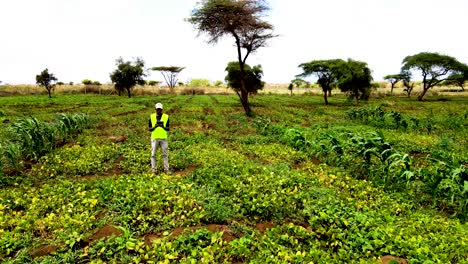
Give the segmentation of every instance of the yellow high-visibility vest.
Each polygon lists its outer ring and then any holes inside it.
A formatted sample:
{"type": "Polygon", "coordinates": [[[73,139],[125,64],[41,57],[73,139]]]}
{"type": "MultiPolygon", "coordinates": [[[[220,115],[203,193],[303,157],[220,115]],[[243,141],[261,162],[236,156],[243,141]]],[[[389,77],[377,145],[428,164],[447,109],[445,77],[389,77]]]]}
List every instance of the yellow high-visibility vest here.
{"type": "MultiPolygon", "coordinates": [[[[153,130],[151,134],[151,138],[158,139],[167,139],[167,131],[161,127],[157,127],[157,128],[153,130]]],[[[160,122],[161,121],[163,122],[163,126],[166,127],[169,116],[166,114],[162,114],[160,122]]],[[[151,114],[151,125],[153,128],[156,124],[157,120],[156,113],[152,113],[154,114],[151,114]]]]}

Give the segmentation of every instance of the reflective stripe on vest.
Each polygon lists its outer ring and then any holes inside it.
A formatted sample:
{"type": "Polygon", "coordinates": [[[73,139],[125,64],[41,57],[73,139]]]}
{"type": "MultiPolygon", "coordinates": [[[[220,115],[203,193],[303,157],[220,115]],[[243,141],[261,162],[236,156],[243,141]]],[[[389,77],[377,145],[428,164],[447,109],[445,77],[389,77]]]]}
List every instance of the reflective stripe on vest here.
{"type": "MultiPolygon", "coordinates": [[[[167,131],[165,130],[161,127],[157,127],[156,129],[152,131],[151,136],[151,138],[158,139],[167,139],[167,131]]],[[[166,114],[162,114],[160,122],[162,120],[164,127],[166,127],[169,116],[166,114]]],[[[151,115],[151,124],[153,128],[156,124],[157,120],[156,113],[155,113],[151,115]]]]}

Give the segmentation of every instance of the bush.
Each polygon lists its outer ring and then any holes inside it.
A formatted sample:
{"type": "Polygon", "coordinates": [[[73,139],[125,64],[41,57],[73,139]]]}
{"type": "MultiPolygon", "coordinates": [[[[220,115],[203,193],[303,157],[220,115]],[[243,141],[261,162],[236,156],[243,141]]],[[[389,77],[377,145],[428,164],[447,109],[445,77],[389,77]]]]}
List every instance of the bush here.
{"type": "Polygon", "coordinates": [[[192,87],[206,87],[210,86],[210,81],[207,79],[192,79],[187,85],[187,86],[192,87]]]}
{"type": "Polygon", "coordinates": [[[93,84],[93,81],[89,79],[84,79],[82,82],[82,84],[86,85],[90,85],[93,84]]]}
{"type": "Polygon", "coordinates": [[[150,80],[147,82],[149,86],[157,86],[160,82],[161,81],[150,80]]]}

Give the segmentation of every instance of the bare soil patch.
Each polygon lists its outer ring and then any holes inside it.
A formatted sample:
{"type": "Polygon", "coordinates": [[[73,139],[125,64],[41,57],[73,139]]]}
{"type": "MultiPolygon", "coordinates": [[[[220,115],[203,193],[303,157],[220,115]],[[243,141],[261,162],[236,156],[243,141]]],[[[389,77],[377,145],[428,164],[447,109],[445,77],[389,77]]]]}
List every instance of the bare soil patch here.
{"type": "Polygon", "coordinates": [[[400,264],[408,264],[407,260],[406,260],[402,258],[397,257],[389,255],[388,255],[381,258],[382,264],[388,264],[392,263],[392,261],[397,263],[400,264]]]}
{"type": "Polygon", "coordinates": [[[57,246],[51,245],[47,245],[43,244],[45,245],[40,245],[40,246],[29,250],[28,253],[33,259],[36,258],[48,255],[54,252],[60,248],[57,246]]]}
{"type": "Polygon", "coordinates": [[[267,222],[257,223],[254,227],[254,229],[260,231],[261,233],[265,233],[267,229],[271,229],[271,228],[275,227],[274,223],[270,221],[271,222],[267,222]]]}
{"type": "Polygon", "coordinates": [[[118,236],[122,235],[123,232],[120,230],[110,225],[105,225],[96,232],[90,237],[85,240],[85,244],[88,244],[101,239],[109,237],[113,235],[118,236]]]}

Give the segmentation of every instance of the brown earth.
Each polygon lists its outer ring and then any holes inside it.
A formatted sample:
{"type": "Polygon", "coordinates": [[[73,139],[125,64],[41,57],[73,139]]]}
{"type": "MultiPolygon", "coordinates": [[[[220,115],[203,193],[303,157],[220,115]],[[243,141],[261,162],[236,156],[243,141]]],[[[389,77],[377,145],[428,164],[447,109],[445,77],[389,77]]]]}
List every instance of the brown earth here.
{"type": "Polygon", "coordinates": [[[118,236],[122,235],[122,231],[110,225],[106,225],[101,228],[95,233],[92,236],[85,240],[86,242],[90,243],[97,240],[104,238],[109,237],[113,235],[118,236]]]}
{"type": "Polygon", "coordinates": [[[33,259],[36,258],[48,255],[53,252],[60,248],[59,247],[52,245],[40,245],[40,246],[29,250],[28,253],[33,259]]]}
{"type": "Polygon", "coordinates": [[[399,264],[408,264],[407,260],[406,260],[402,258],[397,257],[389,255],[388,255],[381,258],[382,264],[390,264],[392,260],[397,262],[399,264]]]}

